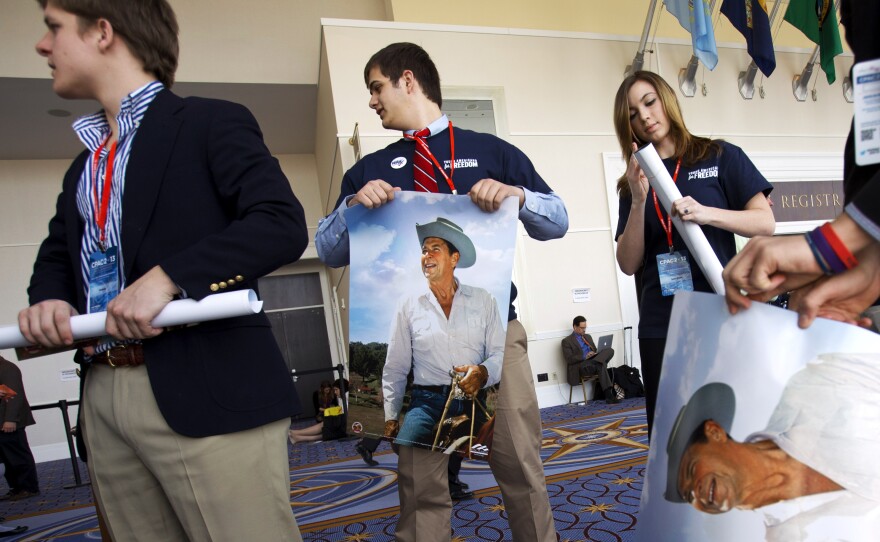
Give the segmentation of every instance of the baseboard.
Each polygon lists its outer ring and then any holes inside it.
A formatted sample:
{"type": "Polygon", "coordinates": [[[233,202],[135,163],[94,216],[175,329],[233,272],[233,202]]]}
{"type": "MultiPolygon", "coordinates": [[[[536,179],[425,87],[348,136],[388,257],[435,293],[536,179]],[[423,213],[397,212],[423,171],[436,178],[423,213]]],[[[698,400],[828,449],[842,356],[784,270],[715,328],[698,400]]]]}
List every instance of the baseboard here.
{"type": "MultiPolygon", "coordinates": [[[[558,384],[554,385],[542,386],[536,388],[538,403],[540,408],[545,408],[562,405],[568,402],[570,388],[568,384],[558,384]]],[[[584,401],[583,394],[580,386],[576,386],[572,393],[572,402],[576,403],[584,401]]],[[[587,387],[587,391],[588,399],[592,399],[593,387],[591,382],[587,387]]]]}

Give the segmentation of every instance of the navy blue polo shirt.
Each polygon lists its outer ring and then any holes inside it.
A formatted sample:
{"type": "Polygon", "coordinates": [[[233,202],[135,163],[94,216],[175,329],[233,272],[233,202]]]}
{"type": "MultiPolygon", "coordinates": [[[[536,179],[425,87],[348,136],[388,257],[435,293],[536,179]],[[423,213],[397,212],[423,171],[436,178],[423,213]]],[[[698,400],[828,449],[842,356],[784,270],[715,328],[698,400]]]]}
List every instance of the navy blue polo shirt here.
{"type": "MultiPolygon", "coordinates": [[[[533,192],[547,194],[552,191],[536,170],[529,158],[515,146],[493,135],[455,127],[453,132],[455,149],[455,165],[452,179],[458,194],[465,195],[480,180],[490,178],[508,185],[523,187],[533,192]]],[[[380,179],[404,190],[415,191],[412,160],[416,142],[405,139],[401,139],[383,149],[367,155],[350,168],[343,177],[340,196],[335,205],[338,209],[346,197],[356,194],[369,180],[380,179]]],[[[429,148],[448,175],[451,161],[449,129],[426,138],[429,148]]],[[[434,172],[440,193],[451,194],[451,189],[442,176],[434,172]]],[[[516,313],[512,303],[516,296],[516,288],[512,285],[508,320],[516,319],[516,313]]]]}
{"type": "MultiPolygon", "coordinates": [[[[689,166],[682,163],[676,184],[683,196],[691,196],[702,205],[729,210],[743,210],[748,201],[758,193],[769,194],[772,190],[772,186],[739,147],[719,140],[722,152],[718,155],[689,166]]],[[[661,291],[656,256],[668,252],[667,236],[661,225],[653,203],[653,195],[649,194],[645,205],[644,232],[645,252],[641,290],[639,338],[646,339],[666,338],[672,306],[673,296],[662,296],[661,291]]],[[[734,235],[730,232],[711,226],[702,227],[702,231],[724,267],[736,253],[734,235]]],[[[714,291],[690,253],[689,263],[693,277],[694,289],[698,291],[710,292],[714,291]]],[[[619,208],[619,220],[615,240],[621,236],[628,221],[631,205],[631,196],[620,197],[619,208]]],[[[684,241],[673,225],[673,244],[675,250],[687,250],[684,241]]],[[[662,160],[671,177],[675,169],[677,159],[670,158],[662,160]]],[[[661,206],[664,218],[668,217],[661,206]]]]}

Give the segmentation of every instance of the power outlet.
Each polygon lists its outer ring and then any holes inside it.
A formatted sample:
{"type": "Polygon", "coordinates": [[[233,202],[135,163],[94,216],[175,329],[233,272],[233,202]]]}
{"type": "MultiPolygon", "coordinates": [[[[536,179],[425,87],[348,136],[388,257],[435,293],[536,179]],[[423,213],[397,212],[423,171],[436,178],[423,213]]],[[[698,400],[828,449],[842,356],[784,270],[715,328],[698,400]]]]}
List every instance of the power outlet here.
{"type": "Polygon", "coordinates": [[[547,382],[548,380],[548,373],[539,373],[538,375],[537,373],[537,378],[538,382],[547,382]]]}
{"type": "Polygon", "coordinates": [[[550,380],[555,381],[557,381],[557,374],[558,373],[554,372],[550,374],[550,380]]]}

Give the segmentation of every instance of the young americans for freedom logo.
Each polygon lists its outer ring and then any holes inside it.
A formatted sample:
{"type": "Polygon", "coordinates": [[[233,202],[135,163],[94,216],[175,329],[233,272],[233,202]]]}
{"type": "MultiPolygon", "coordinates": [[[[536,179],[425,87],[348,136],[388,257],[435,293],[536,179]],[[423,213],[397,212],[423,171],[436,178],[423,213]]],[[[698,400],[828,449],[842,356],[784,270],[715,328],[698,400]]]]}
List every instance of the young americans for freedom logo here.
{"type": "MultiPolygon", "coordinates": [[[[474,168],[479,167],[478,160],[475,158],[459,158],[455,160],[455,169],[470,168],[474,168]]],[[[450,169],[451,161],[446,159],[444,162],[444,169],[450,169]]]]}
{"type": "Polygon", "coordinates": [[[406,165],[407,164],[407,160],[406,158],[401,156],[402,157],[397,157],[392,160],[390,164],[390,166],[394,169],[400,169],[406,165]]]}
{"type": "Polygon", "coordinates": [[[688,180],[712,178],[718,178],[718,166],[714,166],[712,167],[704,168],[696,170],[689,172],[688,176],[688,180]]]}

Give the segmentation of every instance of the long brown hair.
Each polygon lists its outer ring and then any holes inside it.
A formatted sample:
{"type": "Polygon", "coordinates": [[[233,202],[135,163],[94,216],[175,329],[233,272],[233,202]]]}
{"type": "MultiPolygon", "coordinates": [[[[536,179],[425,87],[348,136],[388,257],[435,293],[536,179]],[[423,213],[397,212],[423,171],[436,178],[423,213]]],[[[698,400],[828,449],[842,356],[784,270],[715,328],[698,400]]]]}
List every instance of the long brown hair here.
{"type": "Polygon", "coordinates": [[[333,405],[335,399],[335,395],[330,381],[326,380],[322,380],[319,387],[318,398],[319,405],[322,409],[333,405]]]}
{"type": "MultiPolygon", "coordinates": [[[[650,71],[637,71],[624,79],[619,88],[615,97],[613,119],[617,137],[625,162],[628,163],[633,153],[631,143],[644,144],[636,136],[632,130],[628,100],[628,92],[636,82],[643,81],[654,87],[669,123],[669,134],[674,144],[674,158],[680,158],[683,164],[688,166],[705,159],[713,154],[721,154],[721,147],[717,141],[694,135],[688,131],[681,112],[680,105],[674,91],[662,77],[650,71]]],[[[620,196],[630,196],[630,189],[625,174],[617,181],[617,191],[620,196]]]]}

